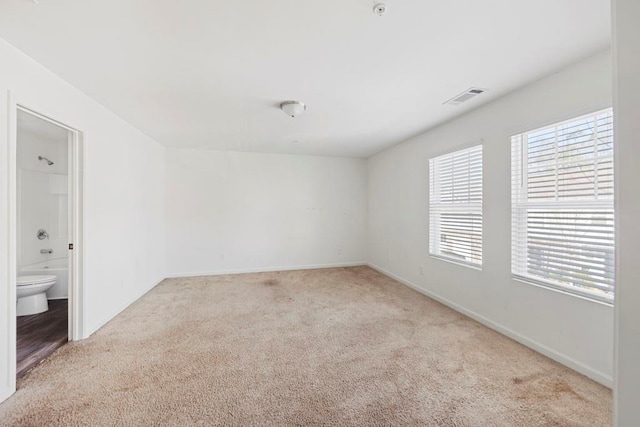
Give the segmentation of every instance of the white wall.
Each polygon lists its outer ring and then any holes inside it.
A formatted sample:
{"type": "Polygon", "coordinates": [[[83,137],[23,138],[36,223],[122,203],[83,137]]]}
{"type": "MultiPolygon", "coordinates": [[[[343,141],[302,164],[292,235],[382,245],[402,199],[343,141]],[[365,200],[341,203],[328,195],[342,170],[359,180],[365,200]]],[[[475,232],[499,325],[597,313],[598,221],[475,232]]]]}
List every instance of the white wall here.
{"type": "Polygon", "coordinates": [[[513,280],[510,271],[510,136],[540,126],[611,106],[611,61],[609,52],[604,52],[495,101],[373,157],[369,161],[369,252],[372,265],[405,281],[550,356],[606,384],[611,385],[613,369],[613,307],[513,280]],[[431,258],[428,253],[428,158],[447,150],[484,139],[484,221],[484,263],[481,271],[431,258]]]}
{"type": "Polygon", "coordinates": [[[616,182],[617,244],[616,339],[616,385],[614,393],[614,403],[616,426],[640,426],[640,254],[640,101],[640,3],[636,0],[614,0],[613,5],[614,29],[613,33],[615,78],[614,91],[614,112],[616,116],[616,182]]]}
{"type": "Polygon", "coordinates": [[[175,276],[315,267],[366,263],[366,254],[366,160],[356,159],[230,152],[184,149],[167,149],[167,231],[167,270],[169,276],[175,276]]]}
{"type": "MultiPolygon", "coordinates": [[[[371,264],[608,385],[613,371],[613,307],[511,280],[510,269],[510,135],[611,105],[611,72],[609,52],[604,52],[380,154],[368,160],[171,149],[167,150],[0,39],[0,241],[7,242],[15,238],[15,230],[9,230],[9,155],[7,91],[20,103],[81,130],[85,135],[85,335],[92,333],[164,277],[166,255],[168,276],[356,264],[369,260],[371,264]],[[484,138],[484,266],[481,272],[428,257],[428,202],[427,159],[433,154],[484,138]]],[[[0,343],[5,341],[15,323],[15,304],[9,299],[9,276],[16,269],[8,264],[10,245],[0,247],[0,343]]],[[[639,304],[633,302],[620,318],[621,345],[620,360],[631,366],[631,356],[638,353],[636,318],[629,315],[639,304]]],[[[15,381],[8,373],[12,356],[4,345],[0,349],[0,401],[11,392],[15,381]]],[[[628,225],[629,237],[621,242],[621,253],[632,253],[639,238],[635,225],[628,225]]],[[[632,174],[638,148],[626,147],[630,157],[620,170],[632,174]]],[[[631,414],[633,382],[618,397],[631,414]]],[[[628,224],[639,212],[637,204],[628,204],[628,224]]],[[[637,270],[628,269],[628,283],[638,283],[637,270]]],[[[638,83],[629,78],[620,84],[632,91],[638,83]]],[[[633,106],[634,99],[619,99],[619,105],[633,106]]],[[[637,189],[618,188],[629,196],[637,189]]],[[[630,136],[639,134],[627,124],[630,136]]],[[[627,185],[638,181],[634,174],[627,185]]]]}
{"type": "Polygon", "coordinates": [[[80,92],[4,41],[0,39],[0,148],[0,243],[0,311],[0,402],[14,390],[15,378],[11,376],[10,367],[15,361],[14,349],[4,345],[15,330],[15,291],[9,288],[10,276],[15,274],[15,267],[9,264],[11,246],[6,243],[15,241],[15,229],[9,229],[9,217],[15,215],[9,208],[10,189],[9,184],[10,159],[8,128],[10,114],[8,96],[10,90],[14,101],[83,131],[85,139],[84,164],[84,205],[85,259],[84,269],[85,335],[91,334],[164,277],[164,185],[165,149],[132,127],[95,101],[80,92]]]}

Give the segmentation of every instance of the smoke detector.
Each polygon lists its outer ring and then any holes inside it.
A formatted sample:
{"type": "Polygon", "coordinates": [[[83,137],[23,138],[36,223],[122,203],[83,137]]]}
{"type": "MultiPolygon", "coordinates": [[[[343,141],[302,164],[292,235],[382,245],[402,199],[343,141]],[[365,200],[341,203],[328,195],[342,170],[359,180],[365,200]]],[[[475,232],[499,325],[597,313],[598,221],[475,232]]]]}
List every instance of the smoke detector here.
{"type": "Polygon", "coordinates": [[[472,87],[450,99],[443,103],[445,104],[452,105],[459,105],[477,96],[486,92],[486,89],[476,88],[478,87],[472,87]]]}
{"type": "Polygon", "coordinates": [[[377,15],[382,16],[387,12],[388,8],[387,4],[383,3],[379,3],[375,5],[373,10],[377,15]]]}
{"type": "Polygon", "coordinates": [[[297,101],[285,101],[280,104],[280,107],[284,113],[291,117],[295,117],[300,115],[306,110],[306,106],[303,102],[297,101]]]}

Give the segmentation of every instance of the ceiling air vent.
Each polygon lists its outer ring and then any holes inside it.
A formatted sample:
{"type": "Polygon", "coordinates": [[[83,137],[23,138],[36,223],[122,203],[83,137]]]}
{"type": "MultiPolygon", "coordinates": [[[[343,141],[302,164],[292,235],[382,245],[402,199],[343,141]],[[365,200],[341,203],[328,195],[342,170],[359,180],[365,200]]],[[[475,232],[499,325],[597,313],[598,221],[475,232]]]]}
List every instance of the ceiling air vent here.
{"type": "Polygon", "coordinates": [[[445,102],[444,104],[455,105],[459,105],[485,92],[487,90],[478,88],[472,87],[445,102]]]}

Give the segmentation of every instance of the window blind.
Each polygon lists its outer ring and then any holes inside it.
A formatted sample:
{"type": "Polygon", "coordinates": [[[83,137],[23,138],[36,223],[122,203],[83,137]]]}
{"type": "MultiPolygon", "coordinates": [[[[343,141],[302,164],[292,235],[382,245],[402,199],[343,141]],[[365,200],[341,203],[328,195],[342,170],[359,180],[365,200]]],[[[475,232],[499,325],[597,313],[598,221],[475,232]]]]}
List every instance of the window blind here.
{"type": "Polygon", "coordinates": [[[482,144],[429,159],[430,201],[429,213],[430,231],[430,254],[464,263],[478,265],[482,263],[482,144]]]}
{"type": "Polygon", "coordinates": [[[612,109],[602,111],[518,135],[512,136],[512,274],[517,277],[608,301],[612,300],[614,289],[613,125],[612,109]]]}

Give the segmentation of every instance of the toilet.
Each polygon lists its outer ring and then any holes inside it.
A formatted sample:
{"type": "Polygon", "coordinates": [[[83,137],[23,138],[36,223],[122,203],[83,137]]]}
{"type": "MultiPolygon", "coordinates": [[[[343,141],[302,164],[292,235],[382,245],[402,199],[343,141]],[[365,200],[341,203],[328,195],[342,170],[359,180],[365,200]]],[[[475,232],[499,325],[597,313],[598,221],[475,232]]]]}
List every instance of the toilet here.
{"type": "Polygon", "coordinates": [[[54,275],[29,275],[27,276],[18,276],[17,281],[17,316],[23,316],[36,314],[48,311],[48,303],[46,293],[49,289],[55,285],[57,277],[54,275]]]}

